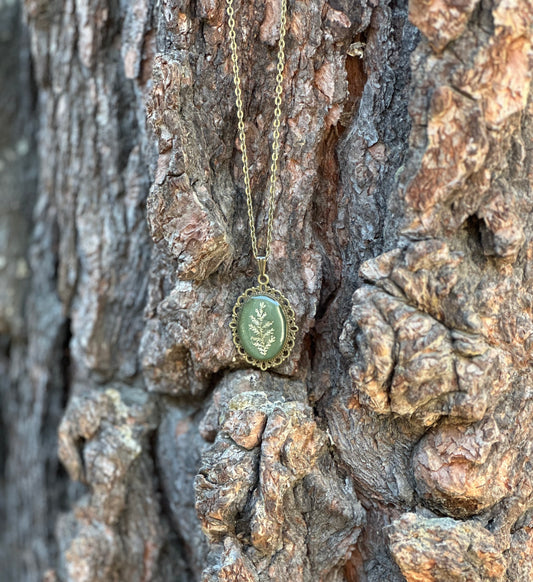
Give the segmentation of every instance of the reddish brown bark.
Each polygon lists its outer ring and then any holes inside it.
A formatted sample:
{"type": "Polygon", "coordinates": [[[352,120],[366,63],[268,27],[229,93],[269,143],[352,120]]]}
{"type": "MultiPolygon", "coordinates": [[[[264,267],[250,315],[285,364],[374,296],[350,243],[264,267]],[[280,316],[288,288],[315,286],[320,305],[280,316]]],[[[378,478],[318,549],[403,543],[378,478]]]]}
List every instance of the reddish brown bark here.
{"type": "MultiPolygon", "coordinates": [[[[2,404],[2,513],[9,523],[2,536],[5,582],[64,582],[270,581],[341,582],[527,581],[533,578],[531,353],[533,336],[531,211],[531,41],[533,6],[528,2],[347,2],[289,2],[281,159],[269,275],[295,308],[299,333],[292,357],[275,371],[252,370],[236,358],[228,324],[236,297],[254,281],[236,121],[224,1],[142,0],[122,4],[103,0],[25,0],[26,41],[14,7],[0,7],[16,24],[5,38],[10,63],[31,46],[36,102],[21,101],[22,118],[4,115],[10,138],[0,142],[0,164],[18,133],[27,135],[28,146],[0,177],[2,200],[20,199],[33,208],[33,220],[20,210],[0,214],[0,236],[10,240],[10,253],[0,265],[1,400],[2,404]],[[32,134],[37,136],[38,184],[23,175],[32,134]],[[69,476],[57,469],[58,455],[69,476]]],[[[249,157],[259,239],[263,241],[280,0],[236,4],[249,157]]],[[[18,96],[31,94],[30,78],[10,86],[16,74],[7,66],[0,75],[18,96]]]]}

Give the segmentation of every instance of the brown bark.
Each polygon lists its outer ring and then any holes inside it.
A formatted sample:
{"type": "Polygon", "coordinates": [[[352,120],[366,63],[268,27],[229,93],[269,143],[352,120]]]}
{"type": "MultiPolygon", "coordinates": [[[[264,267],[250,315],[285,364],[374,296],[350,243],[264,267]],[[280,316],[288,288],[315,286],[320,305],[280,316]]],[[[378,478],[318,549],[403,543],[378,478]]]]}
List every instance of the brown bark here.
{"type": "MultiPolygon", "coordinates": [[[[23,26],[13,5],[0,6],[13,23],[2,36],[9,59],[0,76],[19,98],[19,116],[2,112],[8,132],[0,142],[0,164],[21,135],[28,141],[0,174],[1,236],[9,241],[9,253],[0,265],[1,401],[5,445],[2,451],[3,576],[5,582],[66,581],[72,582],[269,581],[335,582],[526,581],[533,579],[531,345],[533,318],[530,293],[533,265],[531,171],[532,106],[529,96],[533,7],[529,2],[397,2],[289,1],[281,161],[269,275],[294,305],[299,333],[292,357],[276,370],[254,371],[235,358],[229,326],[233,302],[254,280],[238,141],[224,1],[25,0],[23,26]],[[38,183],[23,169],[32,164],[32,136],[37,136],[38,183]],[[33,103],[26,52],[30,45],[37,101],[33,103]]],[[[237,15],[248,147],[260,245],[263,239],[278,25],[279,0],[238,2],[237,15]]]]}

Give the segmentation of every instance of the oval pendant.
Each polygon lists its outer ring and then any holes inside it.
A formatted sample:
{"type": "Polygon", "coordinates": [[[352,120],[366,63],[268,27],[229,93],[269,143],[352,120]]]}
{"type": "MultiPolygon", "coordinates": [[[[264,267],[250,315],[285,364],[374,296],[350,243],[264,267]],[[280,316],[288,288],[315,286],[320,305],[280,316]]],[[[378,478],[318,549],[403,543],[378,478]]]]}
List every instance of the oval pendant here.
{"type": "Polygon", "coordinates": [[[238,352],[247,362],[265,370],[270,367],[277,366],[289,356],[294,345],[296,333],[298,329],[295,323],[295,314],[288,300],[277,290],[264,283],[260,283],[257,287],[247,289],[238,299],[233,310],[233,316],[230,326],[233,332],[233,340],[238,352]]]}

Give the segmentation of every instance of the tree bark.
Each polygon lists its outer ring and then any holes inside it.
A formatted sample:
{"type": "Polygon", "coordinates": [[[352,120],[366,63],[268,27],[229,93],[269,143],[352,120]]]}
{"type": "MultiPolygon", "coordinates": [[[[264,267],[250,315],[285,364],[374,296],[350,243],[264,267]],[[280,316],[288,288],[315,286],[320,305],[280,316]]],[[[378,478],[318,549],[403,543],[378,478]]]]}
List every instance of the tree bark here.
{"type": "MultiPolygon", "coordinates": [[[[533,4],[515,1],[289,1],[280,162],[269,276],[293,304],[299,329],[293,355],[279,367],[264,372],[250,368],[235,356],[229,323],[234,302],[256,277],[250,246],[224,0],[152,0],[25,0],[21,21],[18,4],[0,4],[4,53],[0,76],[19,112],[1,111],[6,133],[0,139],[0,235],[8,250],[0,259],[1,405],[1,458],[2,581],[115,582],[235,581],[370,582],[530,581],[533,577],[532,386],[533,283],[531,49],[533,4]]],[[[235,4],[252,187],[260,246],[264,241],[280,0],[256,0],[235,4]]]]}

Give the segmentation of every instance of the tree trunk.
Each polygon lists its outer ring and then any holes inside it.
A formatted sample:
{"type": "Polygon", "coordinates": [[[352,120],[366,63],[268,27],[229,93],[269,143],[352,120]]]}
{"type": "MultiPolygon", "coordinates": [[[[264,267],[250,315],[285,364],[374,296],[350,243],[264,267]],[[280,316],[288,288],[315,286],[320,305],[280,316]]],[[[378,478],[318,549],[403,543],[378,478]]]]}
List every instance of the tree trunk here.
{"type": "MultiPolygon", "coordinates": [[[[289,1],[280,165],[269,276],[294,306],[299,331],[292,356],[279,367],[262,372],[236,358],[229,326],[234,301],[256,278],[249,237],[224,0],[25,0],[22,20],[16,2],[0,3],[1,82],[3,91],[0,144],[0,238],[6,242],[0,258],[0,428],[6,436],[0,449],[3,582],[116,582],[237,581],[370,582],[532,581],[533,577],[533,397],[533,255],[532,162],[533,107],[529,98],[533,4],[516,0],[474,1],[289,1]]],[[[264,241],[280,0],[235,1],[251,179],[260,247],[264,241]]]]}

